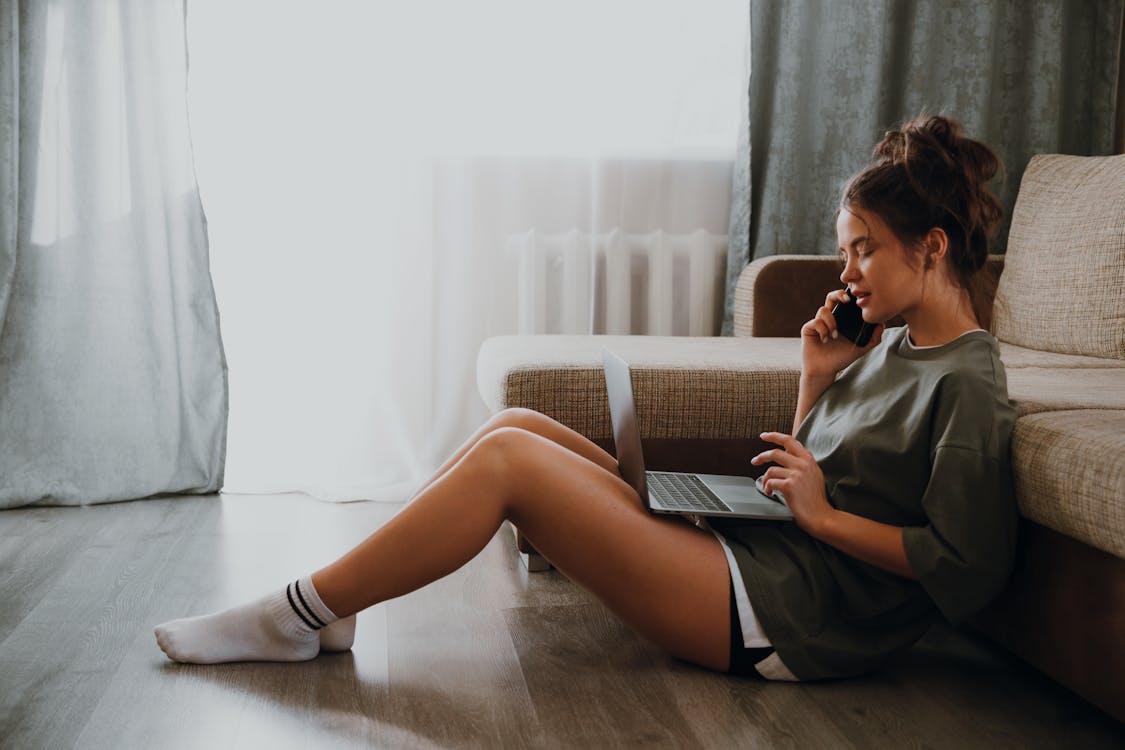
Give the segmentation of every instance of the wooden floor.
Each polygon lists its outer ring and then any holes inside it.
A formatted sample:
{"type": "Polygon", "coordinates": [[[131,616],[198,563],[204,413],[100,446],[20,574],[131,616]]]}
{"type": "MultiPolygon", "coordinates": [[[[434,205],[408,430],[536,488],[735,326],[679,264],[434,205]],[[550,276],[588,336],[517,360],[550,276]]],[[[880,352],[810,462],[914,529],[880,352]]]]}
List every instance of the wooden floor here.
{"type": "Polygon", "coordinates": [[[360,614],[355,650],[300,664],[177,665],[167,661],[154,642],[152,625],[172,618],[214,610],[263,594],[326,563],[390,518],[399,506],[373,503],[327,505],[301,495],[227,496],[169,498],[83,508],[0,511],[0,746],[6,748],[573,747],[1014,748],[1125,748],[1125,728],[972,632],[936,628],[894,665],[864,679],[807,685],[766,683],[714,674],[668,657],[621,625],[605,608],[556,572],[526,573],[505,528],[473,562],[445,580],[360,614]]]}

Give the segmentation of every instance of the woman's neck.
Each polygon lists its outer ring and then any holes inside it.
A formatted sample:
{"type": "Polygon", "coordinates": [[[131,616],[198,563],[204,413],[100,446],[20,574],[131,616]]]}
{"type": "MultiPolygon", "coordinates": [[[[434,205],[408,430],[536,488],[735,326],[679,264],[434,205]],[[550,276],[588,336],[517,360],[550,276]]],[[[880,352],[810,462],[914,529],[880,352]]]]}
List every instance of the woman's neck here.
{"type": "Polygon", "coordinates": [[[915,307],[901,313],[908,326],[911,343],[916,346],[935,346],[949,342],[966,332],[982,327],[976,317],[967,291],[953,288],[948,288],[942,292],[929,295],[915,307]]]}

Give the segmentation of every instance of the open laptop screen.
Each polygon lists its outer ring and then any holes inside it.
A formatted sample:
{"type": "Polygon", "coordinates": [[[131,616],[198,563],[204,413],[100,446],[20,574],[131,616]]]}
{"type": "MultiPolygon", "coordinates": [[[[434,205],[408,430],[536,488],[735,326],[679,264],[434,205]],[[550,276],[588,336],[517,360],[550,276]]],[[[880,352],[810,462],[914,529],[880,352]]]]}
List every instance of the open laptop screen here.
{"type": "Polygon", "coordinates": [[[603,348],[603,361],[610,413],[620,474],[638,493],[645,507],[649,508],[649,503],[639,426],[637,420],[629,367],[623,359],[609,350],[603,348]]]}

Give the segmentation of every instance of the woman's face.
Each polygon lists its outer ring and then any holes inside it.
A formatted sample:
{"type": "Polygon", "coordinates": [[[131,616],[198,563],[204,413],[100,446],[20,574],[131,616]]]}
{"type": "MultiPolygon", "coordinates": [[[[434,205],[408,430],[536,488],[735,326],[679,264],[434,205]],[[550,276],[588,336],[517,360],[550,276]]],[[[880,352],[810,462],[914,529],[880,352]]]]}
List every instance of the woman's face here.
{"type": "Polygon", "coordinates": [[[907,264],[905,247],[876,214],[858,209],[841,209],[836,224],[840,258],[846,263],[840,278],[857,299],[865,321],[869,323],[885,322],[897,315],[913,309],[920,302],[923,275],[921,267],[917,271],[907,264]]]}

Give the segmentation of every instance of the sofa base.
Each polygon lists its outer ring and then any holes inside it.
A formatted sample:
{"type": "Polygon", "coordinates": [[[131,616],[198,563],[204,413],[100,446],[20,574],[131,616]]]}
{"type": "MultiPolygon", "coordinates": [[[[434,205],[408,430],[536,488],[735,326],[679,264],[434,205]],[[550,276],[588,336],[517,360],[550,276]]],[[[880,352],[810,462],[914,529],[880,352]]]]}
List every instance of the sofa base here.
{"type": "Polygon", "coordinates": [[[1026,519],[1021,519],[1016,567],[1007,587],[991,604],[970,622],[976,629],[1120,721],[1125,722],[1125,561],[1026,519]]]}

